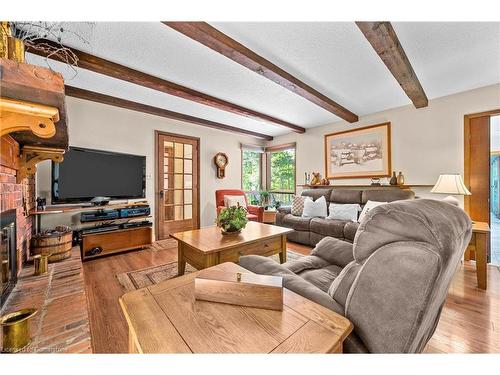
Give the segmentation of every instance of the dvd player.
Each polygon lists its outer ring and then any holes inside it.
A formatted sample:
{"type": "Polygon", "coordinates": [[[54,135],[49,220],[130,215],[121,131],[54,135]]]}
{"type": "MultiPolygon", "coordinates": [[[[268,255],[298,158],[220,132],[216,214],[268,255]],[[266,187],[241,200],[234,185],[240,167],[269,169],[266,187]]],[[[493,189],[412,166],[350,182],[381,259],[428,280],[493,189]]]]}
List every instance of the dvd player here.
{"type": "Polygon", "coordinates": [[[107,210],[102,210],[88,211],[82,212],[80,216],[80,220],[82,223],[95,221],[106,220],[118,219],[120,217],[120,213],[119,210],[111,209],[107,210]]]}
{"type": "Polygon", "coordinates": [[[137,207],[132,207],[124,208],[120,209],[119,212],[120,218],[125,218],[141,216],[146,216],[150,215],[151,211],[149,206],[135,206],[137,207]]]}

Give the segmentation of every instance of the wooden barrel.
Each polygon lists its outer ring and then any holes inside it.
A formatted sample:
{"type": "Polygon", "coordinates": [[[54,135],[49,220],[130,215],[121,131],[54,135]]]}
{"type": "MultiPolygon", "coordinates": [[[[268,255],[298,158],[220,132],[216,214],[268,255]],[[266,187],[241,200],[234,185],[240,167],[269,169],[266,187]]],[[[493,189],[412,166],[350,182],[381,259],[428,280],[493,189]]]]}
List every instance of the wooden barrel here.
{"type": "Polygon", "coordinates": [[[52,254],[49,258],[49,263],[60,261],[68,258],[71,256],[72,242],[72,231],[67,232],[57,232],[37,235],[31,238],[31,252],[33,255],[44,254],[52,254]]]}

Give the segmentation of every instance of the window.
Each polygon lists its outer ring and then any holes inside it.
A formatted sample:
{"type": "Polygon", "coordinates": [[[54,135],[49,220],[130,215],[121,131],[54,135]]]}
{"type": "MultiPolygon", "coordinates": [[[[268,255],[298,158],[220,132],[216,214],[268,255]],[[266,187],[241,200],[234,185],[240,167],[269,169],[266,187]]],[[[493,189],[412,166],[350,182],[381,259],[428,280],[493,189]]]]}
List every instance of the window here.
{"type": "Polygon", "coordinates": [[[296,190],[295,152],[295,143],[286,145],[270,147],[266,149],[267,181],[267,189],[272,192],[276,200],[278,200],[282,203],[289,203],[296,190]]]}
{"type": "Polygon", "coordinates": [[[262,189],[261,176],[261,169],[263,150],[257,147],[246,146],[242,145],[242,189],[246,192],[257,192],[262,189]]]}

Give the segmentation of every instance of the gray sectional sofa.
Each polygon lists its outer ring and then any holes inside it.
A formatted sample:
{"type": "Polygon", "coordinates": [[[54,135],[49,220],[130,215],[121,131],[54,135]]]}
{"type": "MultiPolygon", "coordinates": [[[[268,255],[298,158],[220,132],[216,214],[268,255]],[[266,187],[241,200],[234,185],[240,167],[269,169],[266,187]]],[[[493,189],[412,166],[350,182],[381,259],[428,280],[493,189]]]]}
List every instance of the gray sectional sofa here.
{"type": "MultiPolygon", "coordinates": [[[[321,218],[310,218],[291,215],[291,207],[287,206],[283,206],[278,209],[276,220],[276,225],[293,229],[294,231],[287,235],[288,240],[306,245],[315,246],[319,241],[325,237],[332,237],[347,241],[352,242],[359,225],[357,222],[327,219],[321,218]]],[[[369,200],[375,201],[390,202],[401,200],[414,199],[415,195],[413,191],[397,188],[349,189],[335,188],[321,188],[304,190],[301,195],[311,197],[314,201],[324,195],[328,206],[330,203],[347,204],[354,203],[363,206],[369,200]]]]}
{"type": "Polygon", "coordinates": [[[354,329],[344,343],[344,352],[357,353],[415,353],[422,352],[436,328],[449,287],[472,233],[472,222],[463,210],[453,205],[435,200],[420,199],[394,202],[376,207],[369,211],[359,226],[353,244],[330,237],[322,239],[310,255],[281,264],[270,258],[252,255],[240,257],[240,266],[259,274],[282,276],[285,287],[348,318],[353,323],[354,329]]]}

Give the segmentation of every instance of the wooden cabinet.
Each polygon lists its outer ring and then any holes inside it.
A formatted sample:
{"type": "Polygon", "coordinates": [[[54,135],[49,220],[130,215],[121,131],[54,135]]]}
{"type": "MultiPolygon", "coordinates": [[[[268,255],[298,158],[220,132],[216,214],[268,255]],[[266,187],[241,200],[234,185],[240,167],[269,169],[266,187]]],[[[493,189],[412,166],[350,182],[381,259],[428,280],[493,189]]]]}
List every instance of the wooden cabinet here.
{"type": "Polygon", "coordinates": [[[138,227],[136,228],[123,229],[107,232],[87,234],[82,236],[81,249],[82,259],[84,260],[134,249],[144,248],[152,244],[152,227],[138,227]],[[88,253],[95,248],[100,248],[101,250],[98,254],[92,255],[88,253]]]}

